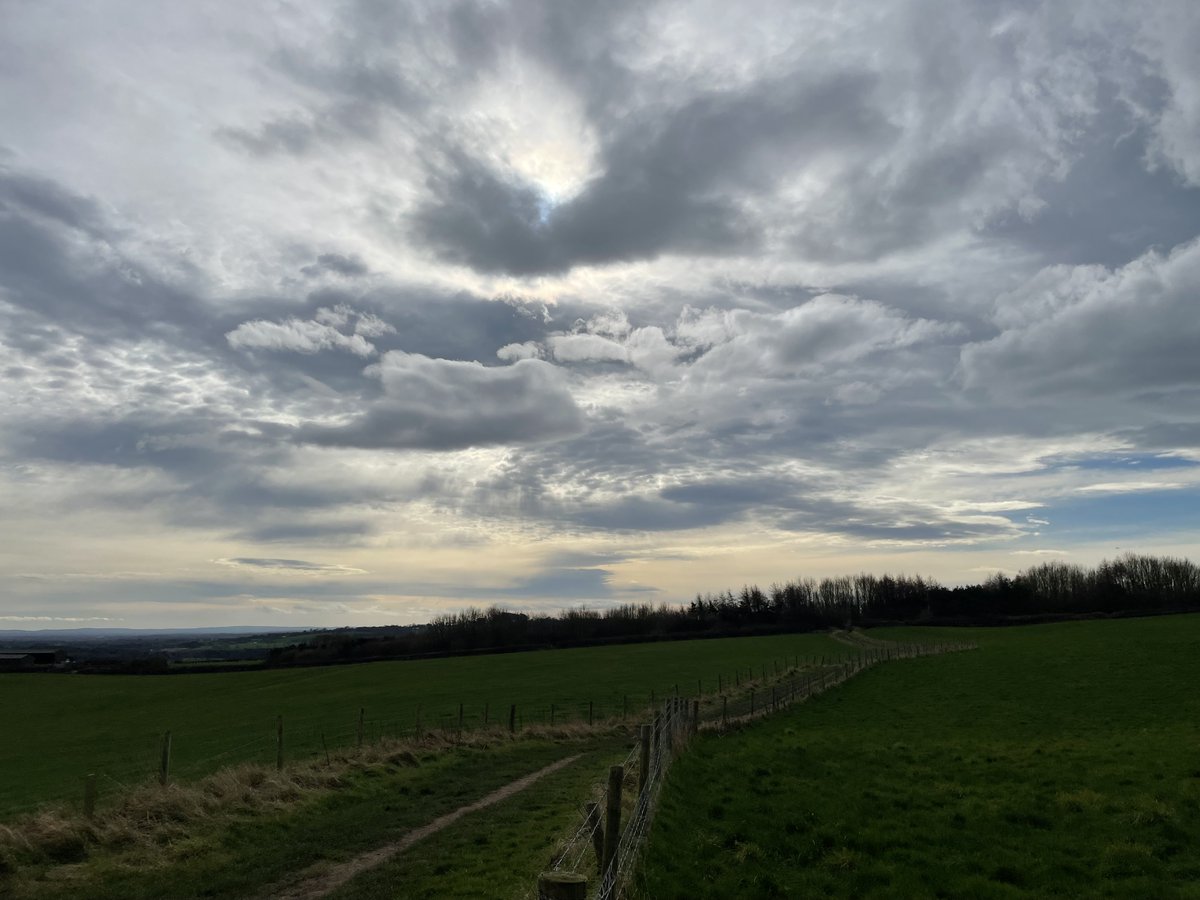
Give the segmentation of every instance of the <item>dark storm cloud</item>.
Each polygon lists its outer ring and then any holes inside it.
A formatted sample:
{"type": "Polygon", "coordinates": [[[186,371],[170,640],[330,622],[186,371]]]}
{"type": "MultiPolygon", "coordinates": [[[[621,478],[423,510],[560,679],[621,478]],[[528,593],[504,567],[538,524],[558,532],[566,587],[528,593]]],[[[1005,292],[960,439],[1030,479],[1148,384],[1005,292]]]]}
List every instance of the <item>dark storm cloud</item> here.
{"type": "Polygon", "coordinates": [[[533,187],[506,179],[461,150],[451,149],[430,180],[432,198],[414,214],[412,237],[430,244],[442,257],[483,270],[526,274],[564,271],[576,265],[652,258],[667,252],[713,255],[737,254],[752,249],[761,231],[744,201],[773,186],[776,172],[837,148],[843,151],[889,130],[872,100],[875,79],[864,72],[818,79],[802,74],[775,82],[758,83],[746,91],[705,94],[674,110],[649,110],[627,122],[603,150],[603,172],[576,197],[555,207],[533,187]]]}

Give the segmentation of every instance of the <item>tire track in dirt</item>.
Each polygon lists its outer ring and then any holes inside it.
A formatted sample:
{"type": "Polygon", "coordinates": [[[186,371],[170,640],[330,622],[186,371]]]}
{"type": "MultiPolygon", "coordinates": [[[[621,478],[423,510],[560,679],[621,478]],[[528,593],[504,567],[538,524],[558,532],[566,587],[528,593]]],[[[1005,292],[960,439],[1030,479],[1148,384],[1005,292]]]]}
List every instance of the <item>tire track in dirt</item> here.
{"type": "Polygon", "coordinates": [[[515,780],[478,800],[447,813],[407,833],[397,841],[330,867],[310,867],[308,876],[301,872],[300,880],[275,886],[263,896],[272,900],[317,900],[326,896],[356,876],[389,860],[424,839],[448,827],[464,816],[500,802],[528,788],[542,778],[564,768],[580,758],[583,754],[575,754],[515,780]]]}

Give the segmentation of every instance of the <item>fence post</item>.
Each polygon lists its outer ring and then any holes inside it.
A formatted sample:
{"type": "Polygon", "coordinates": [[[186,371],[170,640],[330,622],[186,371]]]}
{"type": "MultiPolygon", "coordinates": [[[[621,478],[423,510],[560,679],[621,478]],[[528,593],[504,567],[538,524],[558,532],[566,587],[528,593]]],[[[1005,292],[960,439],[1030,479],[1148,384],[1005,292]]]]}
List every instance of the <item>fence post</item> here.
{"type": "Polygon", "coordinates": [[[94,816],[95,808],[97,797],[97,776],[94,774],[89,774],[85,777],[84,790],[83,811],[85,818],[91,820],[94,816]]]}
{"type": "Polygon", "coordinates": [[[163,735],[162,744],[159,778],[161,784],[165,786],[168,783],[171,751],[171,733],[168,729],[163,735]]]}
{"type": "Polygon", "coordinates": [[[601,879],[617,862],[617,851],[619,839],[621,808],[621,793],[624,774],[623,766],[617,765],[610,768],[608,782],[604,844],[604,858],[601,870],[601,879]]]}
{"type": "Polygon", "coordinates": [[[461,701],[458,708],[458,730],[461,739],[461,733],[463,729],[464,711],[464,707],[461,701]]]}
{"type": "Polygon", "coordinates": [[[516,727],[516,705],[512,704],[510,707],[509,722],[509,729],[510,733],[515,733],[516,727]]]}
{"type": "Polygon", "coordinates": [[[276,762],[277,770],[282,770],[284,758],[284,728],[282,714],[277,717],[277,757],[276,762]]]}
{"type": "Polygon", "coordinates": [[[365,708],[361,707],[360,708],[357,727],[357,745],[360,750],[362,748],[364,737],[364,722],[365,708]]]}
{"type": "Polygon", "coordinates": [[[700,702],[698,699],[693,701],[692,705],[690,730],[692,737],[696,735],[698,731],[700,702]]]}
{"type": "Polygon", "coordinates": [[[753,715],[755,712],[755,692],[753,688],[751,688],[750,693],[750,715],[753,715]]]}
{"type": "Polygon", "coordinates": [[[555,723],[555,704],[551,703],[550,706],[550,726],[553,727],[555,723]]]}
{"type": "Polygon", "coordinates": [[[646,792],[649,772],[651,735],[652,726],[643,724],[639,728],[640,755],[639,762],[639,772],[638,791],[639,797],[646,792]]]}
{"type": "Polygon", "coordinates": [[[588,724],[590,728],[593,724],[593,701],[589,699],[588,712],[588,724]]]}
{"type": "Polygon", "coordinates": [[[575,873],[549,872],[538,876],[537,895],[538,900],[585,900],[588,886],[586,877],[575,873]]]}
{"type": "Polygon", "coordinates": [[[628,717],[628,695],[624,693],[623,698],[623,711],[622,715],[623,719],[628,717]]]}
{"type": "Polygon", "coordinates": [[[483,727],[487,728],[489,724],[489,703],[485,702],[484,710],[483,715],[483,727]]]}

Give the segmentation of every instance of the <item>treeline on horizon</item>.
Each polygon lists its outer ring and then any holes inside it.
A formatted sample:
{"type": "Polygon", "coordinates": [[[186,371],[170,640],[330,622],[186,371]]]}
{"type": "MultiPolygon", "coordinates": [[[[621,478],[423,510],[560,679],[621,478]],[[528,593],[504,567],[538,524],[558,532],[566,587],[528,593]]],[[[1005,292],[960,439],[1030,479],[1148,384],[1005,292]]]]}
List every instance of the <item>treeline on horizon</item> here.
{"type": "Polygon", "coordinates": [[[601,610],[571,609],[555,615],[529,615],[494,607],[447,614],[398,634],[392,629],[359,629],[319,633],[303,644],[271,650],[267,665],[298,665],[390,657],[474,653],[709,636],[724,636],[896,624],[993,625],[1071,617],[1148,614],[1200,610],[1200,567],[1186,559],[1129,554],[1091,569],[1060,561],[1040,563],[1011,577],[996,572],[980,584],[949,588],[922,576],[861,574],[819,579],[804,577],[762,589],[756,585],[699,595],[688,605],[625,604],[601,610]]]}

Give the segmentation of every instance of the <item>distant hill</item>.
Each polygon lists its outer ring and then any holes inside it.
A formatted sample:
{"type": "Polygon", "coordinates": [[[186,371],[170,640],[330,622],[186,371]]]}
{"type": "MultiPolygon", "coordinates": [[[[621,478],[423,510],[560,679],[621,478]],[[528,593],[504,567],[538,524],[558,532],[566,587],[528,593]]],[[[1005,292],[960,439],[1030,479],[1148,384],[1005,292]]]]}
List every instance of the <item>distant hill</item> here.
{"type": "Polygon", "coordinates": [[[0,630],[0,641],[29,640],[52,643],[75,640],[91,640],[106,638],[147,638],[167,636],[237,635],[307,633],[322,629],[301,629],[272,626],[212,626],[191,628],[155,628],[147,629],[125,628],[14,629],[0,630]]]}

